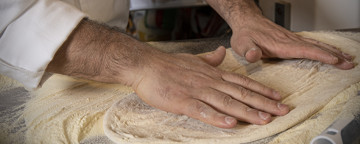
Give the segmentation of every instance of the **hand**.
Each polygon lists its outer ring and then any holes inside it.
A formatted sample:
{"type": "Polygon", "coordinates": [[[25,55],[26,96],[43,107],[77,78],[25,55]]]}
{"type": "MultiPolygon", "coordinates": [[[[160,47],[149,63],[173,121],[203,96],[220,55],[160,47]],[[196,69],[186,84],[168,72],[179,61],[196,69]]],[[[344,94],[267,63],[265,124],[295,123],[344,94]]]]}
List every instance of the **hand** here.
{"type": "Polygon", "coordinates": [[[210,54],[198,57],[188,54],[166,54],[155,49],[126,35],[86,19],[82,21],[56,53],[53,59],[49,64],[46,71],[56,73],[102,82],[111,83],[122,83],[133,87],[136,92],[145,102],[154,107],[170,112],[180,114],[184,114],[212,125],[224,128],[230,128],[235,126],[238,120],[244,121],[256,124],[265,124],[271,121],[271,114],[276,115],[283,115],[289,112],[289,108],[285,105],[281,104],[276,101],[282,99],[277,92],[244,76],[226,72],[213,67],[220,64],[225,56],[225,48],[221,47],[214,52],[210,54]]]}
{"type": "Polygon", "coordinates": [[[142,65],[141,69],[136,70],[139,72],[136,81],[132,82],[132,86],[138,95],[143,101],[152,106],[165,111],[178,114],[184,114],[212,125],[223,128],[231,128],[235,126],[238,120],[261,125],[271,122],[271,115],[284,115],[288,113],[290,108],[276,101],[282,98],[277,92],[253,80],[244,76],[226,72],[214,67],[220,64],[224,58],[226,52],[224,47],[220,47],[215,51],[206,55],[198,57],[190,54],[167,54],[159,52],[152,53],[144,57],[147,63],[142,65]]]}
{"type": "Polygon", "coordinates": [[[262,58],[269,58],[274,57],[287,59],[296,58],[305,58],[319,61],[324,63],[333,65],[341,69],[352,69],[355,65],[351,62],[353,57],[348,54],[342,52],[334,47],[324,43],[311,39],[302,37],[291,32],[279,26],[267,19],[260,15],[247,18],[246,21],[240,24],[236,27],[233,26],[233,35],[231,38],[231,45],[234,50],[240,55],[245,56],[249,62],[254,62],[262,58]]]}

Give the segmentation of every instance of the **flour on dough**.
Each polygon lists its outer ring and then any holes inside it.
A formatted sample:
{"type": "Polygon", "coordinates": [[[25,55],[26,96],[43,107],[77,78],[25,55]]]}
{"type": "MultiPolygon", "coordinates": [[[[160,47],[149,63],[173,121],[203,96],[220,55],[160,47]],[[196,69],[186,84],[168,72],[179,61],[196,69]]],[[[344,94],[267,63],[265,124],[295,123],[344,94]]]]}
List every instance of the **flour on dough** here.
{"type": "Polygon", "coordinates": [[[112,104],[119,100],[124,96],[132,92],[131,88],[122,85],[98,83],[89,81],[80,80],[60,75],[52,75],[43,85],[40,89],[31,93],[32,97],[26,104],[23,114],[25,119],[26,129],[25,138],[25,143],[30,144],[37,144],[41,143],[48,144],[62,144],[66,143],[71,144],[77,144],[83,141],[87,141],[87,138],[92,139],[99,137],[104,136],[103,131],[102,123],[105,112],[112,104]]]}
{"type": "MultiPolygon", "coordinates": [[[[104,120],[104,126],[105,134],[112,140],[117,143],[177,143],[181,142],[190,143],[240,143],[249,142],[264,138],[282,132],[307,119],[320,110],[339,93],[352,85],[360,81],[360,67],[358,66],[350,70],[340,70],[332,66],[309,60],[293,60],[271,61],[264,61],[253,64],[246,63],[243,59],[243,63],[238,63],[228,48],[225,60],[219,67],[225,70],[242,74],[262,83],[279,91],[283,97],[282,102],[288,105],[292,108],[290,112],[284,116],[274,118],[272,122],[266,125],[261,126],[244,123],[239,123],[236,128],[230,129],[222,129],[211,126],[183,115],[177,115],[168,113],[152,108],[145,104],[135,95],[131,95],[116,103],[107,111],[104,120]]],[[[356,41],[332,33],[320,32],[302,32],[300,35],[318,40],[335,46],[346,52],[356,56],[354,62],[360,63],[360,43],[356,41]]]]}
{"type": "Polygon", "coordinates": [[[306,120],[288,130],[285,131],[278,135],[270,141],[266,142],[269,144],[280,144],[309,143],[314,137],[319,135],[337,119],[351,117],[360,113],[360,97],[357,92],[360,91],[360,82],[357,83],[352,85],[348,88],[340,93],[327,104],[318,112],[306,120]]]}

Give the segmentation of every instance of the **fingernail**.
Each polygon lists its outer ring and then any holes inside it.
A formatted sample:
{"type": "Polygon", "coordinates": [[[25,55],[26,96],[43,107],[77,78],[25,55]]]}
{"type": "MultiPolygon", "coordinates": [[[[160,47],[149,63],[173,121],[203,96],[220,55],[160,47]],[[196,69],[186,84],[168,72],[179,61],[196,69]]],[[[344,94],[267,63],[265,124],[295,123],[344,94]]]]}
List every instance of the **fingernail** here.
{"type": "Polygon", "coordinates": [[[249,50],[253,51],[257,50],[257,48],[252,48],[249,50]]]}
{"type": "Polygon", "coordinates": [[[212,52],[206,55],[204,56],[208,57],[212,57],[214,54],[214,52],[212,52]]]}
{"type": "Polygon", "coordinates": [[[235,118],[227,116],[226,118],[225,116],[225,122],[229,125],[233,124],[233,123],[235,120],[235,118]]]}
{"type": "Polygon", "coordinates": [[[281,103],[277,103],[277,107],[281,110],[286,110],[287,108],[287,106],[281,103]]]}
{"type": "Polygon", "coordinates": [[[273,95],[277,98],[281,99],[282,98],[280,94],[278,93],[280,92],[274,91],[273,90],[273,95]]]}
{"type": "Polygon", "coordinates": [[[244,56],[245,56],[251,51],[256,51],[258,49],[254,48],[249,49],[247,52],[246,52],[244,56]]]}
{"type": "Polygon", "coordinates": [[[266,120],[270,117],[270,114],[259,111],[258,114],[261,119],[266,120]]]}

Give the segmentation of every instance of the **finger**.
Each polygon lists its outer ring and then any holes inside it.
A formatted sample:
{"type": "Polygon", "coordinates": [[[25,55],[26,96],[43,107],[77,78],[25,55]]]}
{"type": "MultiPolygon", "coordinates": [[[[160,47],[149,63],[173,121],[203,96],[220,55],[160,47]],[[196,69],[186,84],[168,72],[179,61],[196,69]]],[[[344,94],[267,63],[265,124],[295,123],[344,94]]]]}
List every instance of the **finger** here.
{"type": "Polygon", "coordinates": [[[341,53],[345,58],[346,59],[350,61],[352,61],[355,57],[351,55],[344,52],[341,52],[341,53]]]}
{"type": "Polygon", "coordinates": [[[285,105],[265,97],[254,92],[246,89],[237,85],[229,83],[222,83],[217,86],[216,89],[229,95],[235,99],[253,108],[266,112],[276,115],[284,115],[288,113],[289,111],[289,107],[285,105]]]}
{"type": "Polygon", "coordinates": [[[210,65],[215,67],[221,64],[224,59],[226,54],[226,50],[224,46],[221,46],[219,47],[214,51],[210,53],[208,53],[204,55],[198,55],[198,57],[202,59],[204,61],[210,65]]]}
{"type": "Polygon", "coordinates": [[[338,61],[340,62],[334,65],[334,66],[340,69],[346,70],[351,69],[355,67],[355,63],[354,63],[350,61],[344,60],[340,60],[342,61],[338,61]]]}
{"type": "Polygon", "coordinates": [[[283,49],[284,51],[284,57],[287,58],[304,58],[319,61],[328,64],[334,64],[338,63],[339,60],[338,57],[337,57],[330,53],[321,49],[320,49],[313,45],[307,44],[292,45],[288,45],[286,44],[281,47],[293,47],[293,49],[283,49]]]}
{"type": "MultiPolygon", "coordinates": [[[[343,52],[342,52],[336,48],[332,46],[315,40],[306,38],[305,40],[312,43],[322,50],[325,51],[338,58],[338,59],[337,63],[329,63],[327,64],[332,64],[336,67],[342,69],[350,69],[354,67],[355,65],[352,61],[354,57],[350,55],[343,52]]],[[[327,62],[321,61],[322,62],[326,63],[327,62]]]]}
{"type": "Polygon", "coordinates": [[[229,73],[225,73],[222,75],[222,79],[229,82],[240,85],[241,86],[245,88],[260,94],[272,99],[277,100],[281,100],[281,95],[276,91],[262,84],[247,77],[242,75],[229,73]]]}
{"type": "Polygon", "coordinates": [[[342,56],[335,53],[327,49],[325,49],[320,46],[308,46],[301,48],[303,49],[302,51],[303,53],[299,55],[303,55],[302,59],[303,58],[306,58],[314,60],[317,60],[324,63],[333,65],[338,68],[343,69],[350,69],[354,67],[355,65],[353,62],[349,61],[342,56]],[[332,61],[328,58],[333,57],[332,61]]]}
{"type": "Polygon", "coordinates": [[[183,102],[186,107],[183,109],[182,110],[182,114],[184,114],[195,119],[197,119],[204,122],[208,124],[214,125],[214,126],[222,128],[230,128],[234,127],[237,123],[237,120],[234,118],[227,115],[221,113],[215,110],[211,107],[204,103],[198,100],[194,99],[189,99],[183,102]]]}
{"type": "Polygon", "coordinates": [[[214,89],[208,89],[205,91],[201,92],[201,94],[196,96],[198,99],[210,105],[216,109],[224,113],[234,117],[241,121],[243,121],[255,124],[261,125],[269,123],[271,120],[271,114],[267,113],[251,108],[228,95],[224,93],[218,91],[214,89]]]}
{"type": "MultiPolygon", "coordinates": [[[[339,65],[336,67],[341,68],[346,68],[347,66],[343,64],[340,64],[340,65],[337,63],[343,63],[339,61],[342,61],[341,59],[345,59],[343,61],[348,62],[352,61],[354,57],[346,53],[342,52],[338,49],[333,46],[330,45],[313,39],[304,37],[299,35],[295,35],[293,33],[289,33],[289,36],[292,35],[294,36],[288,37],[291,38],[295,41],[305,41],[310,43],[321,49],[326,52],[330,53],[332,55],[326,54],[325,54],[322,52],[319,53],[318,56],[312,56],[315,57],[319,57],[318,59],[314,58],[308,57],[308,59],[317,60],[322,62],[324,63],[331,64],[339,65]],[[332,57],[333,55],[339,59],[336,62],[336,58],[332,57]],[[323,56],[320,56],[321,55],[323,56]]],[[[318,53],[313,53],[316,54],[318,53]]],[[[282,28],[281,26],[280,28],[282,28]]],[[[353,65],[352,63],[351,65],[353,65]]]]}
{"type": "Polygon", "coordinates": [[[336,55],[337,57],[341,57],[349,61],[353,60],[354,57],[349,54],[343,52],[335,47],[330,45],[313,39],[307,38],[302,38],[306,41],[312,43],[316,45],[320,48],[324,50],[329,51],[336,55]]]}
{"type": "Polygon", "coordinates": [[[354,67],[355,65],[355,64],[341,57],[337,57],[333,54],[332,53],[316,47],[314,46],[298,46],[300,47],[296,47],[297,51],[295,52],[287,50],[285,55],[286,55],[293,58],[304,58],[308,59],[315,60],[328,64],[334,65],[336,67],[342,69],[350,69],[354,67]]]}
{"type": "Polygon", "coordinates": [[[245,57],[248,62],[255,62],[261,59],[262,55],[262,51],[261,50],[251,39],[246,37],[242,37],[242,38],[236,39],[234,40],[239,42],[233,42],[232,41],[232,46],[233,50],[238,54],[245,57]],[[233,43],[237,44],[235,46],[233,43]]]}

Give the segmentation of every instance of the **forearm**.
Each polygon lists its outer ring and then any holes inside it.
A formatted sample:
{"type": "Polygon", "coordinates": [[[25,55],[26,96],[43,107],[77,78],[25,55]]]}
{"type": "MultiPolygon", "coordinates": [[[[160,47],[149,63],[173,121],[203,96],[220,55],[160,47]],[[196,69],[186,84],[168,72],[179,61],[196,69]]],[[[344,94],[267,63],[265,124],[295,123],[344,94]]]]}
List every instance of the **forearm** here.
{"type": "Polygon", "coordinates": [[[206,0],[209,5],[220,14],[233,30],[239,28],[237,27],[245,24],[250,21],[247,20],[249,20],[260,16],[262,17],[261,11],[257,6],[253,0],[206,0]]]}
{"type": "Polygon", "coordinates": [[[65,42],[57,52],[47,68],[47,71],[71,76],[93,80],[102,82],[115,83],[121,83],[130,85],[136,76],[136,72],[142,63],[142,60],[144,53],[149,53],[154,50],[150,49],[147,45],[134,39],[122,33],[107,27],[88,20],[83,20],[65,42]]]}

